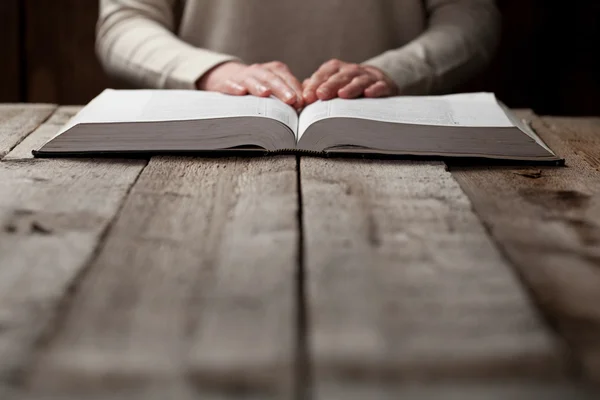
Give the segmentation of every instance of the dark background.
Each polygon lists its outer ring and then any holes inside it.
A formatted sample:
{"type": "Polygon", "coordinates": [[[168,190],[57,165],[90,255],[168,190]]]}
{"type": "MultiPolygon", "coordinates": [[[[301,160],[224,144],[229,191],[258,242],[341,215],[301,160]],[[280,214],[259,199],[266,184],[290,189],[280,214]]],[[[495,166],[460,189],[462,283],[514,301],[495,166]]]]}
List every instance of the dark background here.
{"type": "MultiPolygon", "coordinates": [[[[502,12],[504,29],[501,47],[495,60],[487,71],[462,90],[486,90],[496,92],[499,98],[512,107],[531,107],[539,114],[568,115],[600,115],[600,0],[498,0],[502,12]]],[[[0,34],[3,56],[0,60],[0,102],[48,102],[62,104],[84,104],[106,87],[116,85],[103,72],[96,59],[94,51],[94,32],[99,0],[0,0],[0,34]]]]}

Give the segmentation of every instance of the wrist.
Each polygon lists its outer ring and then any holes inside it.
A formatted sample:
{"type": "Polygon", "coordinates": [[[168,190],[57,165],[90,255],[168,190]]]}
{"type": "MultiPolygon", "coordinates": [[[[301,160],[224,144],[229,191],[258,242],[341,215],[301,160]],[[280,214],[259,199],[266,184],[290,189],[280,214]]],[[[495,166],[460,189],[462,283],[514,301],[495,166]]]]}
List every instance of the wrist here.
{"type": "Polygon", "coordinates": [[[395,81],[385,72],[381,69],[377,67],[370,65],[365,65],[364,67],[371,73],[375,75],[378,79],[383,81],[387,83],[388,86],[392,89],[393,95],[396,95],[399,89],[395,81]]]}

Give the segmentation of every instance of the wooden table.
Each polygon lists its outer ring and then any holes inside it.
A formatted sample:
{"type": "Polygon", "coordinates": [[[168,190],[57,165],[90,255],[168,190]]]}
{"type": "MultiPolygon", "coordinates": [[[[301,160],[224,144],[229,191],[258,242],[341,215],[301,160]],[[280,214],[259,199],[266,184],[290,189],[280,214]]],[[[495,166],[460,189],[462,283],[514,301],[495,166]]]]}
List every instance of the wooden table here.
{"type": "Polygon", "coordinates": [[[283,157],[244,159],[210,159],[170,157],[130,160],[32,160],[30,151],[52,136],[79,108],[48,105],[0,105],[0,399],[371,399],[595,399],[591,384],[600,382],[600,119],[540,117],[520,112],[556,152],[567,160],[568,167],[470,167],[437,162],[350,160],[283,157]]]}

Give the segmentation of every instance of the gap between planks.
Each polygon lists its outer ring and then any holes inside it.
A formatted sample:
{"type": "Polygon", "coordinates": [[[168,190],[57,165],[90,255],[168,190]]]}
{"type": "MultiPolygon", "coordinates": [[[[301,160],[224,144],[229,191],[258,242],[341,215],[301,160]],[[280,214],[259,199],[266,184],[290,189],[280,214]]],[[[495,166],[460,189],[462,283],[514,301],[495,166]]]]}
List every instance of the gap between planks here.
{"type": "Polygon", "coordinates": [[[298,210],[298,227],[299,231],[298,240],[298,261],[296,279],[297,329],[296,352],[295,396],[294,400],[311,400],[313,388],[311,361],[309,347],[309,313],[306,298],[307,298],[306,283],[307,279],[306,262],[306,253],[303,198],[302,185],[301,156],[296,156],[296,166],[298,210]]]}

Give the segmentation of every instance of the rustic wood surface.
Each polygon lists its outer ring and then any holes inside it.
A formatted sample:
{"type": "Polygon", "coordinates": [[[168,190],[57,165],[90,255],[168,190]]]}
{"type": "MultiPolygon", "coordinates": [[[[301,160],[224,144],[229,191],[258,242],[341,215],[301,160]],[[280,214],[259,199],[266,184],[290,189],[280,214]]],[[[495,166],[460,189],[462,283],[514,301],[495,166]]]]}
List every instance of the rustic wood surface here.
{"type": "Polygon", "coordinates": [[[505,382],[497,384],[477,384],[463,385],[457,384],[453,385],[436,383],[423,385],[401,385],[394,387],[375,382],[369,385],[359,384],[355,382],[343,382],[342,386],[326,386],[316,399],[341,400],[469,400],[597,400],[597,394],[593,389],[575,385],[556,384],[547,382],[535,384],[518,384],[505,382]]]}
{"type": "Polygon", "coordinates": [[[328,382],[386,381],[411,383],[427,380],[486,380],[534,378],[555,381],[567,374],[568,362],[560,345],[544,326],[508,264],[499,253],[471,209],[471,204],[442,163],[309,159],[302,160],[301,170],[305,233],[308,314],[310,318],[309,344],[313,362],[316,391],[327,390],[328,382]]]}
{"type": "Polygon", "coordinates": [[[206,396],[214,392],[240,391],[263,398],[284,398],[291,389],[295,352],[294,271],[298,243],[295,158],[288,157],[276,159],[225,160],[212,161],[154,157],[135,184],[106,241],[90,265],[90,271],[79,284],[80,289],[70,301],[59,332],[49,339],[25,384],[42,393],[93,395],[99,391],[108,396],[115,391],[131,390],[143,399],[149,388],[153,392],[168,389],[164,398],[173,390],[181,396],[206,396]],[[149,382],[155,382],[156,388],[148,387],[149,382]]]}
{"type": "Polygon", "coordinates": [[[533,293],[541,309],[552,324],[561,334],[576,355],[581,372],[590,379],[600,382],[600,242],[600,119],[539,118],[530,115],[534,127],[547,144],[566,160],[568,168],[536,168],[520,169],[454,167],[451,171],[472,201],[477,212],[500,248],[513,263],[516,270],[533,293]]]}
{"type": "Polygon", "coordinates": [[[0,380],[17,381],[29,361],[38,342],[51,326],[52,320],[62,312],[61,304],[69,295],[69,291],[95,252],[114,215],[120,207],[129,189],[144,166],[145,161],[48,161],[0,162],[0,262],[0,380]]]}
{"type": "Polygon", "coordinates": [[[59,131],[82,107],[78,106],[63,106],[56,109],[52,115],[42,125],[37,128],[33,134],[27,136],[4,157],[4,160],[8,160],[29,159],[33,158],[32,149],[38,149],[49,140],[56,135],[59,131]]]}
{"type": "Polygon", "coordinates": [[[0,106],[0,276],[0,399],[144,399],[347,399],[595,399],[599,395],[589,384],[600,383],[600,333],[598,261],[600,214],[600,119],[530,118],[540,134],[567,162],[567,168],[448,166],[435,162],[328,160],[311,158],[219,159],[156,157],[149,160],[33,160],[30,153],[58,131],[79,108],[44,105],[0,106]]]}
{"type": "Polygon", "coordinates": [[[21,105],[0,104],[0,158],[2,158],[52,114],[55,110],[57,106],[49,105],[30,105],[25,107],[21,105]]]}

